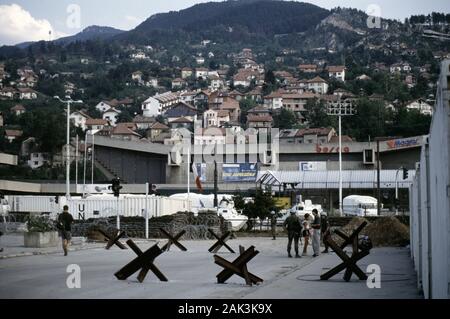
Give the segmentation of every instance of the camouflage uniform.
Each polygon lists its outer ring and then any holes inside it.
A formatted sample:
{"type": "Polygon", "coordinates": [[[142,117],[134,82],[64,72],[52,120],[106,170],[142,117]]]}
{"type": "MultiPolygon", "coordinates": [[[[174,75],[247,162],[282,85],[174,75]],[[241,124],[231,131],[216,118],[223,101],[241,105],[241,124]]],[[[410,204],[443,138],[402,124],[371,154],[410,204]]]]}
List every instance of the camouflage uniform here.
{"type": "Polygon", "coordinates": [[[277,220],[277,216],[276,214],[272,214],[271,219],[271,228],[273,239],[274,241],[276,238],[276,232],[277,220]]]}
{"type": "Polygon", "coordinates": [[[289,257],[293,257],[291,255],[292,240],[294,240],[294,247],[296,255],[296,257],[300,257],[299,254],[299,239],[301,235],[302,226],[301,225],[301,221],[299,217],[294,214],[292,214],[285,220],[284,225],[288,232],[288,242],[287,249],[289,257]]]}

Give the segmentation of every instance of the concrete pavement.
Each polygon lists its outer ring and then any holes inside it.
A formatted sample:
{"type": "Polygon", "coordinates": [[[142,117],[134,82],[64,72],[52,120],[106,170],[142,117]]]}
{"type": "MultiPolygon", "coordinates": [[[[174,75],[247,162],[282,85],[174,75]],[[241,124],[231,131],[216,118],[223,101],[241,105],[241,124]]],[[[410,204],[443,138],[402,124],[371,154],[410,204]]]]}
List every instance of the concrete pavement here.
{"type": "MultiPolygon", "coordinates": [[[[4,259],[0,259],[0,298],[112,298],[199,299],[239,299],[243,298],[262,299],[341,298],[419,298],[408,250],[403,248],[386,248],[374,249],[368,257],[360,262],[361,268],[365,271],[368,264],[375,263],[379,264],[383,272],[381,289],[369,289],[365,282],[353,281],[347,283],[342,280],[342,273],[328,282],[317,281],[320,274],[338,263],[339,259],[333,254],[325,255],[315,258],[308,256],[298,259],[288,259],[285,252],[286,240],[282,238],[273,241],[269,238],[239,238],[228,242],[232,248],[238,251],[238,246],[242,245],[247,248],[253,244],[260,253],[248,265],[248,270],[265,280],[261,285],[248,287],[240,277],[234,276],[225,284],[217,284],[215,276],[223,269],[214,263],[212,254],[207,251],[214,241],[181,241],[188,248],[188,252],[181,252],[175,247],[157,258],[155,263],[170,281],[161,283],[150,271],[142,285],[136,280],[137,273],[124,281],[118,281],[113,274],[136,256],[132,250],[120,250],[115,247],[108,251],[102,248],[94,248],[70,252],[68,257],[64,257],[61,253],[4,259]],[[67,267],[73,264],[79,265],[81,270],[81,288],[69,289],[66,284],[68,276],[67,267]]],[[[222,249],[218,254],[231,261],[238,257],[222,249]]],[[[153,245],[155,241],[139,242],[139,247],[144,250],[153,245]]]]}

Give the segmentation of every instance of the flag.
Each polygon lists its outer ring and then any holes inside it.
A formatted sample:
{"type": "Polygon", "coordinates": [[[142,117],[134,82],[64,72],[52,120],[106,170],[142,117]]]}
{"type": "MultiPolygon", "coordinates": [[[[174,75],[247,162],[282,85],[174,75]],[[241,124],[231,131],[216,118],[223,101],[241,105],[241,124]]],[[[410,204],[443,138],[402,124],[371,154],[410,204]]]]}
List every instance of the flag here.
{"type": "Polygon", "coordinates": [[[200,193],[201,192],[203,191],[203,190],[201,182],[201,176],[200,176],[198,171],[197,166],[194,162],[192,165],[192,170],[194,175],[195,181],[195,183],[200,193]]]}

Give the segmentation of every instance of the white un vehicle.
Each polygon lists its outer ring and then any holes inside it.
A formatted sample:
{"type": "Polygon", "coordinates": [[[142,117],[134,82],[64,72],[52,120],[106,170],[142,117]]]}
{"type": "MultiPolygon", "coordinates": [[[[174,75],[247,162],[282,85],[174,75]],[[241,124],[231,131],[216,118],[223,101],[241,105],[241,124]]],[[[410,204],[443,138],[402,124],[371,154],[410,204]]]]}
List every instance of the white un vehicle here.
{"type": "Polygon", "coordinates": [[[367,216],[378,216],[377,207],[378,202],[375,198],[367,196],[352,195],[343,199],[343,211],[344,215],[351,216],[358,216],[362,217],[367,216]]]}

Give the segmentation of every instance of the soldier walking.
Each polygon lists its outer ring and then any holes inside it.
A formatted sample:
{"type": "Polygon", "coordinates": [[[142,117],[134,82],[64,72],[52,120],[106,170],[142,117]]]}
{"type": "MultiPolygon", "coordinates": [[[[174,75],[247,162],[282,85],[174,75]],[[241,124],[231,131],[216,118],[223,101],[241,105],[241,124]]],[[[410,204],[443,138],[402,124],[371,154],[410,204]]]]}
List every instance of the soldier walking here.
{"type": "Polygon", "coordinates": [[[60,231],[61,236],[62,240],[62,244],[64,253],[64,256],[67,256],[68,252],[68,245],[70,244],[71,238],[71,226],[74,220],[72,216],[69,212],[69,208],[66,204],[63,209],[63,213],[61,213],[58,217],[58,228],[60,231]]]}

